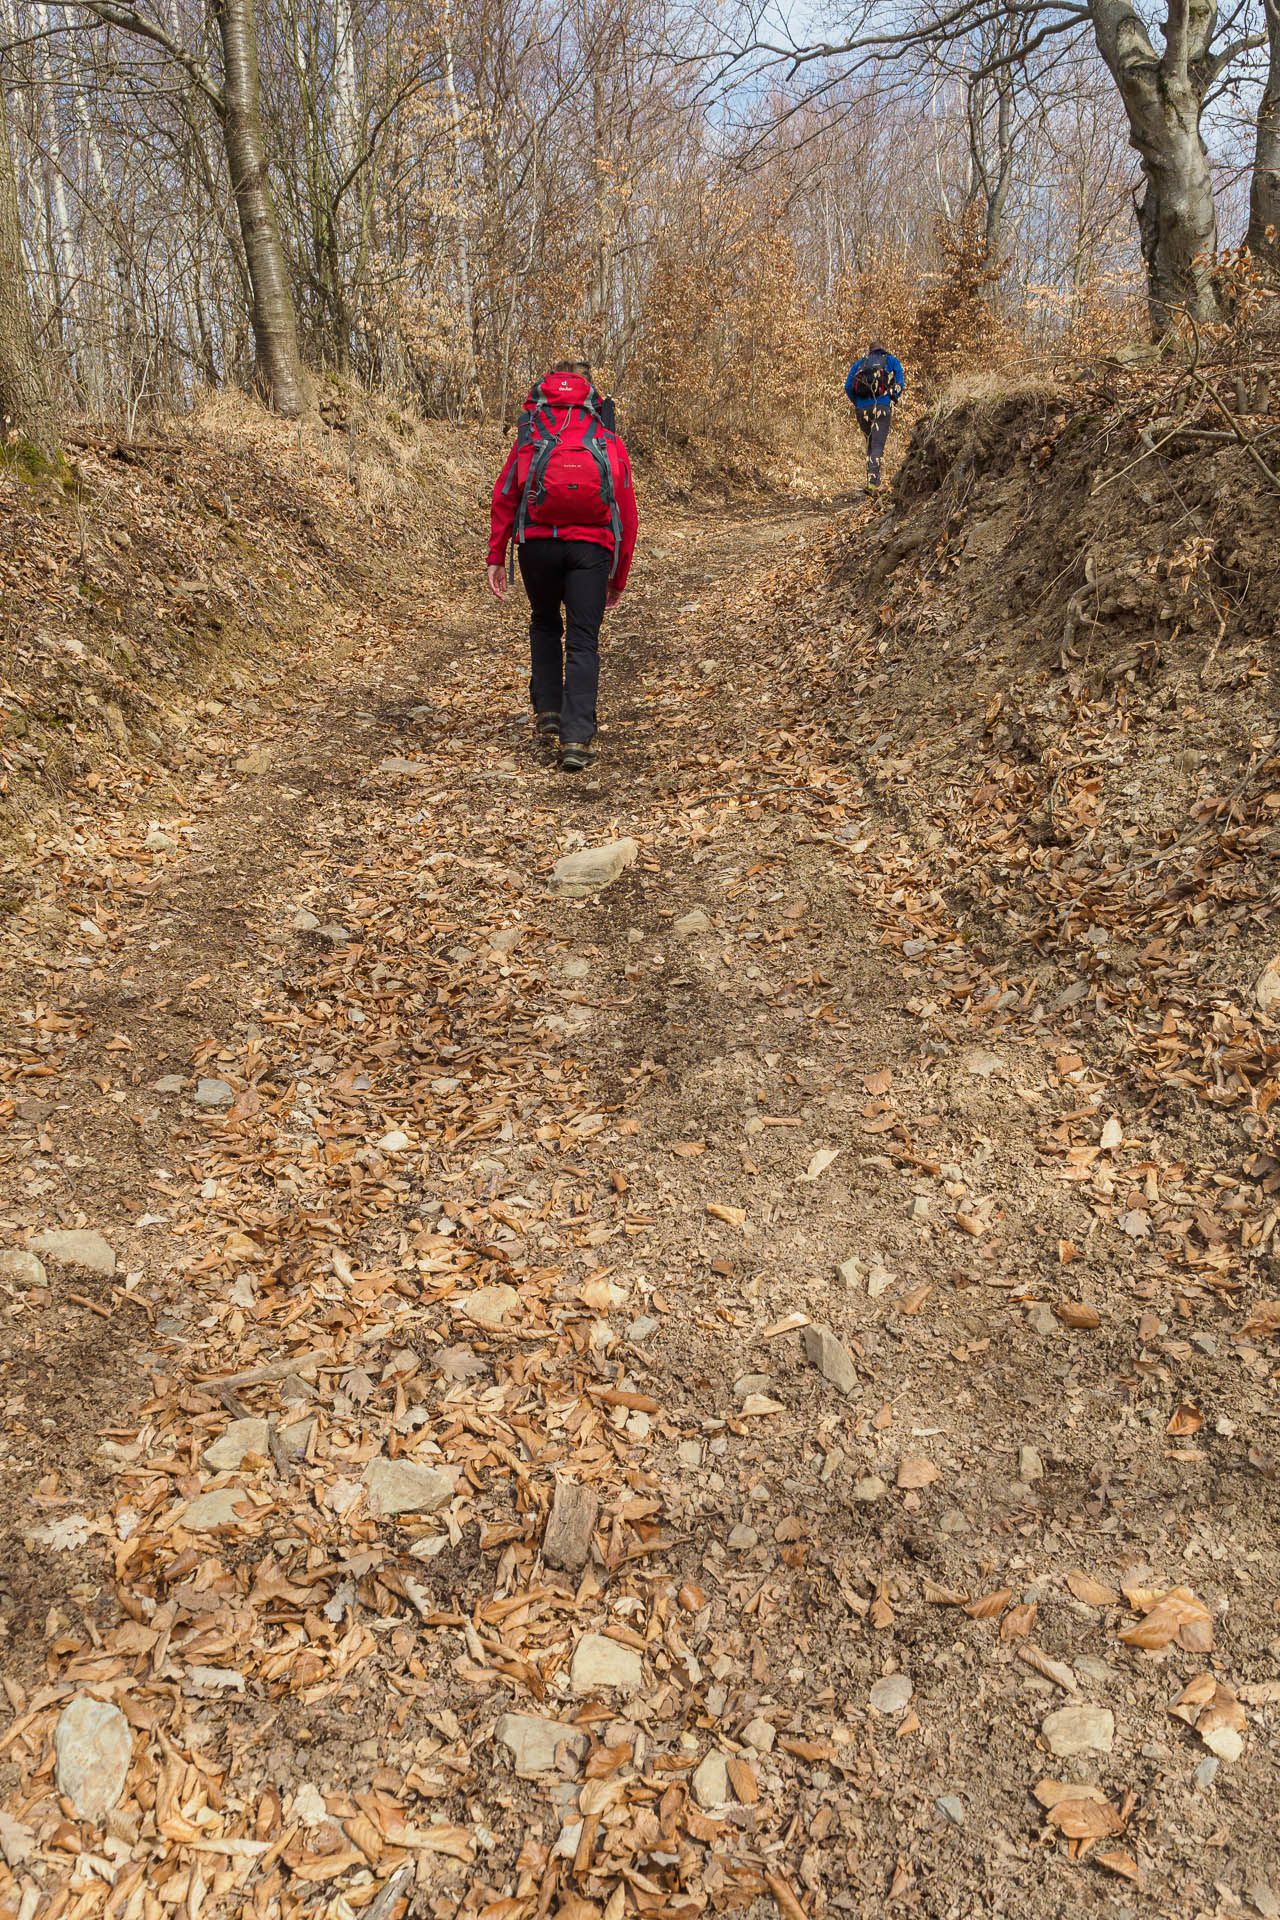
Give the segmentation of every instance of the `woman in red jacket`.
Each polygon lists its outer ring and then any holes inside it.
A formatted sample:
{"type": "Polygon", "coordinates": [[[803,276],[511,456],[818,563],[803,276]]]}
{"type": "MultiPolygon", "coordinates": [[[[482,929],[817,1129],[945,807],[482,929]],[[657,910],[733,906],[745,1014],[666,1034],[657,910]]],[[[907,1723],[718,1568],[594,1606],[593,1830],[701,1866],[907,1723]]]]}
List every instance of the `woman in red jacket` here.
{"type": "Polygon", "coordinates": [[[599,669],[598,634],[606,608],[615,606],[625,587],[636,542],[638,520],[630,464],[623,441],[604,425],[601,401],[584,362],[560,363],[533,388],[525,403],[515,443],[493,490],[487,579],[494,594],[504,599],[508,587],[507,554],[513,544],[530,604],[531,696],[538,736],[547,745],[560,741],[564,771],[579,772],[592,760],[599,669]]]}

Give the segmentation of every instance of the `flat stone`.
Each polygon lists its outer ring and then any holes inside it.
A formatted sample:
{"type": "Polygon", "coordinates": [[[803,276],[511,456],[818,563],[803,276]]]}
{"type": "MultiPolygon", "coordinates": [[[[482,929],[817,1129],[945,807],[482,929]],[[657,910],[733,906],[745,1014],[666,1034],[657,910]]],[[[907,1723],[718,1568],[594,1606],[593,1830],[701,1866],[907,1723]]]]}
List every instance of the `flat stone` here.
{"type": "Polygon", "coordinates": [[[694,1772],[691,1781],[691,1791],[698,1806],[706,1810],[724,1805],[730,1797],[726,1758],[718,1751],[714,1749],[708,1752],[694,1772]]]}
{"type": "Polygon", "coordinates": [[[174,1095],[183,1092],[187,1084],[186,1077],[176,1073],[163,1076],[152,1084],[152,1090],[163,1095],[174,1095]]]}
{"type": "Polygon", "coordinates": [[[895,1673],[876,1682],[869,1691],[869,1703],[873,1710],[884,1715],[896,1715],[904,1709],[912,1697],[913,1687],[911,1680],[905,1673],[895,1673]]]}
{"type": "Polygon", "coordinates": [[[835,1386],[846,1395],[854,1393],[857,1387],[857,1373],[852,1359],[847,1350],[831,1330],[820,1325],[810,1324],[803,1329],[802,1336],[806,1357],[835,1386]]]}
{"type": "Polygon", "coordinates": [[[46,1282],[45,1267],[33,1253],[19,1249],[0,1251],[0,1278],[11,1280],[24,1287],[41,1286],[46,1282]]]}
{"type": "Polygon", "coordinates": [[[701,907],[697,907],[674,921],[673,931],[683,936],[692,937],[711,931],[714,927],[710,917],[701,907]]]}
{"type": "Polygon", "coordinates": [[[749,1551],[758,1544],[758,1532],[753,1528],[743,1524],[736,1524],[727,1537],[727,1547],[733,1551],[749,1551]]]}
{"type": "Polygon", "coordinates": [[[186,1671],[191,1684],[212,1690],[244,1692],[246,1685],[244,1674],[235,1669],[223,1668],[192,1664],[186,1671]]]}
{"type": "Polygon", "coordinates": [[[655,1316],[641,1315],[627,1326],[626,1337],[629,1344],[641,1347],[657,1329],[659,1322],[655,1316]]]}
{"type": "Polygon", "coordinates": [[[1059,1331],[1059,1322],[1049,1307],[1042,1303],[1033,1307],[1027,1314],[1026,1323],[1029,1330],[1043,1337],[1054,1335],[1059,1331]]]}
{"type": "Polygon", "coordinates": [[[703,1451],[701,1443],[695,1440],[681,1440],[677,1446],[677,1458],[683,1466],[694,1469],[700,1468],[703,1463],[703,1451]]]}
{"type": "Polygon", "coordinates": [[[32,1237],[28,1250],[63,1264],[78,1267],[110,1278],[116,1271],[116,1255],[104,1238],[96,1232],[88,1230],[49,1230],[32,1237]]]}
{"type": "Polygon", "coordinates": [[[570,1679],[572,1689],[578,1693],[590,1693],[603,1688],[617,1688],[629,1693],[638,1691],[643,1682],[643,1667],[640,1652],[599,1634],[588,1633],[579,1640],[571,1660],[570,1679]]]}
{"type": "Polygon", "coordinates": [[[156,852],[180,851],[181,843],[162,829],[155,827],[148,831],[144,843],[146,850],[156,852]]]}
{"type": "Polygon", "coordinates": [[[333,946],[343,946],[351,944],[353,935],[342,923],[332,922],[321,926],[318,930],[321,937],[327,939],[333,946]]]}
{"type": "Polygon", "coordinates": [[[379,772],[403,776],[426,776],[432,769],[432,763],[420,760],[415,761],[403,757],[391,756],[380,762],[379,772]]]}
{"type": "Polygon", "coordinates": [[[133,1741],[128,1721],[118,1707],[80,1693],[62,1710],[54,1732],[57,1790],[71,1802],[80,1817],[100,1823],[121,1799],[133,1754],[133,1741]]]}
{"type": "Polygon", "coordinates": [[[269,768],[273,758],[271,748],[264,745],[260,745],[251,749],[234,761],[234,770],[243,774],[256,775],[264,774],[269,768]]]}
{"type": "Polygon", "coordinates": [[[767,1753],[772,1751],[776,1737],[776,1731],[772,1724],[760,1717],[755,1717],[742,1730],[742,1741],[756,1752],[767,1753]]]}
{"type": "Polygon", "coordinates": [[[1044,1464],[1039,1452],[1033,1445],[1025,1444],[1019,1447],[1018,1456],[1018,1477],[1021,1482],[1030,1484],[1044,1477],[1044,1464]]]}
{"type": "Polygon", "coordinates": [[[762,1373],[755,1373],[742,1376],[734,1383],[733,1391],[735,1399],[744,1400],[752,1394],[767,1392],[773,1383],[770,1375],[762,1373]]]}
{"type": "Polygon", "coordinates": [[[1003,1057],[988,1050],[977,1047],[971,1047],[964,1050],[960,1058],[960,1064],[967,1073],[984,1078],[989,1078],[1004,1071],[1007,1065],[1003,1057]]]}
{"type": "Polygon", "coordinates": [[[200,1456],[205,1466],[216,1472],[233,1471],[239,1468],[246,1454],[250,1453],[266,1457],[269,1451],[269,1427],[267,1419],[252,1417],[233,1420],[220,1436],[200,1456]]]}
{"type": "Polygon", "coordinates": [[[592,1490],[568,1478],[556,1475],[552,1506],[544,1533],[542,1547],[543,1557],[551,1566],[570,1571],[580,1571],[589,1557],[592,1538],[599,1512],[599,1499],[592,1490]]]}
{"type": "Polygon", "coordinates": [[[853,1291],[861,1284],[863,1273],[860,1263],[854,1258],[850,1258],[838,1264],[837,1271],[838,1277],[848,1290],[853,1291]]]}
{"type": "Polygon", "coordinates": [[[523,937],[524,929],[519,927],[495,929],[488,936],[488,944],[496,951],[506,954],[514,950],[523,937]]]}
{"type": "Polygon", "coordinates": [[[398,1153],[407,1150],[411,1145],[409,1136],[399,1129],[391,1129],[376,1142],[378,1151],[385,1153],[398,1153]]]}
{"type": "Polygon", "coordinates": [[[234,1089],[224,1080],[216,1078],[200,1077],[193,1097],[198,1106],[209,1108],[221,1108],[230,1106],[235,1099],[234,1089]]]}
{"type": "Polygon", "coordinates": [[[304,1782],[294,1792],[291,1809],[292,1816],[309,1829],[318,1827],[328,1819],[328,1808],[323,1794],[312,1782],[304,1782]]]}
{"type": "Polygon", "coordinates": [[[292,916],[291,925],[294,930],[300,932],[314,932],[320,930],[321,922],[318,916],[309,910],[300,908],[292,916]]]}
{"type": "Polygon", "coordinates": [[[243,1488],[230,1487],[200,1494],[187,1504],[178,1519],[178,1524],[191,1531],[209,1531],[225,1526],[239,1526],[246,1523],[236,1511],[237,1504],[245,1499],[243,1488]]]}
{"type": "Polygon", "coordinates": [[[1087,1705],[1065,1706],[1048,1715],[1041,1725],[1041,1733],[1050,1751],[1057,1757],[1068,1757],[1095,1752],[1108,1753],[1112,1751],[1114,1735],[1114,1716],[1109,1709],[1087,1705]]]}
{"type": "Polygon", "coordinates": [[[1280,1920],[1280,1897],[1269,1883],[1258,1880],[1247,1889],[1247,1897],[1264,1920],[1280,1920]]]}
{"type": "Polygon", "coordinates": [[[851,1490],[851,1497],[860,1503],[869,1504],[882,1499],[889,1491],[887,1482],[879,1475],[867,1475],[859,1478],[855,1481],[851,1490]]]}
{"type": "Polygon", "coordinates": [[[956,1795],[941,1795],[936,1800],[936,1804],[945,1817],[955,1826],[964,1826],[967,1816],[967,1810],[963,1801],[956,1795]]]}
{"type": "Polygon", "coordinates": [[[557,1754],[565,1751],[580,1768],[589,1751],[590,1741],[585,1733],[556,1721],[537,1716],[509,1713],[500,1718],[494,1729],[494,1742],[508,1749],[516,1773],[528,1775],[558,1771],[557,1754]]]}
{"type": "Polygon", "coordinates": [[[380,1455],[369,1461],[362,1476],[371,1512],[375,1517],[388,1517],[404,1512],[432,1513],[447,1505],[455,1495],[455,1483],[452,1476],[426,1465],[403,1459],[392,1460],[380,1455]]]}
{"type": "Polygon", "coordinates": [[[550,882],[552,891],[565,898],[584,897],[613,883],[623,871],[635,863],[639,850],[637,842],[631,837],[624,837],[595,848],[586,848],[564,856],[555,863],[550,882]]]}
{"type": "Polygon", "coordinates": [[[520,1307],[520,1295],[509,1284],[501,1283],[477,1290],[456,1303],[456,1310],[476,1324],[487,1327],[496,1327],[520,1307]]]}

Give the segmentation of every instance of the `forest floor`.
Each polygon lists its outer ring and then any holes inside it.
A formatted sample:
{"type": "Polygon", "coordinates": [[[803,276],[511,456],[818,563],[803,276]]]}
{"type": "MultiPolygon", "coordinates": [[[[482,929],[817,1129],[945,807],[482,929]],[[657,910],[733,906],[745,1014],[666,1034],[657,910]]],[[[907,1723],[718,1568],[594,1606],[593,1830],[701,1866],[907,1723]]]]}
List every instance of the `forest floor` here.
{"type": "MultiPolygon", "coordinates": [[[[0,1731],[0,1914],[27,1920],[217,1914],[684,1920],[705,1912],[955,1917],[1280,1913],[1280,1543],[1277,1539],[1274,1282],[1232,1210],[1250,1140],[1208,1133],[1190,1080],[1167,1113],[1088,995],[985,950],[933,872],[944,833],[909,802],[901,745],[936,692],[927,654],[888,678],[873,623],[835,725],[795,664],[825,616],[829,553],[796,559],[829,522],[788,507],[652,514],[633,588],[606,628],[600,761],[575,781],[529,744],[519,609],[496,610],[476,575],[425,605],[410,564],[380,564],[364,601],[313,612],[307,665],[207,713],[186,776],[99,786],[45,848],[50,915],[9,922],[10,1103],[3,1300],[0,1617],[11,1720],[0,1731]],[[554,891],[554,861],[626,836],[636,859],[585,899],[554,891]],[[90,1231],[110,1248],[44,1241],[48,1229],[90,1231]]],[[[844,517],[879,540],[878,508],[844,517]]]]}

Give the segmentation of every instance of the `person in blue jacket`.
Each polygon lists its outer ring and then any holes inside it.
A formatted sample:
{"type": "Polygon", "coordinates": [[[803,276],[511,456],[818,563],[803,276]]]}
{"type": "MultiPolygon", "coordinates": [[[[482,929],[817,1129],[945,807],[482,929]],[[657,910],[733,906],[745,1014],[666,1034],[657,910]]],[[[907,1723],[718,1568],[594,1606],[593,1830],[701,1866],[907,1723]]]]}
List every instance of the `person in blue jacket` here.
{"type": "Polygon", "coordinates": [[[865,354],[851,368],[845,384],[846,395],[854,406],[858,423],[867,441],[867,478],[865,491],[872,493],[880,489],[881,481],[881,463],[892,419],[892,409],[905,392],[905,374],[900,362],[881,342],[873,341],[865,354]]]}

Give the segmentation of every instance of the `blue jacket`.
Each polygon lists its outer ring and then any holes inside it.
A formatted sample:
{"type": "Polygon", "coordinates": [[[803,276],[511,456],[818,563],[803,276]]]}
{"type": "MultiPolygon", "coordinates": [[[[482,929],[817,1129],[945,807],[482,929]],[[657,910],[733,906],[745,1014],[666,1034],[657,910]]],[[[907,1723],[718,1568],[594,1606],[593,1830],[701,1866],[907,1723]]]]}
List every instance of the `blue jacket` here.
{"type": "MultiPolygon", "coordinates": [[[[885,361],[890,380],[890,388],[886,397],[891,405],[899,400],[905,390],[905,374],[900,362],[894,355],[885,355],[885,361]]],[[[857,370],[865,364],[865,357],[854,364],[850,371],[845,384],[846,395],[860,411],[882,403],[870,398],[854,398],[853,383],[857,370]]]]}

